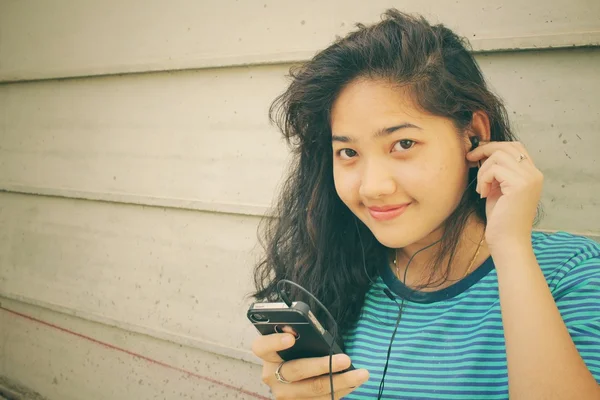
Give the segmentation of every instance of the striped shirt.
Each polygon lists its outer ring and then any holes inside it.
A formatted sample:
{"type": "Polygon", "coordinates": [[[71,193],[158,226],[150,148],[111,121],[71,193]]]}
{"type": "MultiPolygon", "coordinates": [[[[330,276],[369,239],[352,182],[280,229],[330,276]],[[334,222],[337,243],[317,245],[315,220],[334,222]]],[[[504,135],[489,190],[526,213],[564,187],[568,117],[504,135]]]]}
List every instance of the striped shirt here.
{"type": "MultiPolygon", "coordinates": [[[[389,267],[382,266],[380,276],[367,294],[361,315],[356,326],[345,335],[346,353],[350,356],[355,367],[369,369],[370,379],[345,399],[372,399],[377,397],[388,348],[398,314],[398,306],[382,292],[386,287],[400,298],[406,298],[401,321],[392,347],[382,399],[508,399],[507,362],[496,271],[491,257],[469,276],[451,286],[435,292],[417,292],[411,295],[411,291],[397,279],[389,267]]],[[[551,234],[536,232],[532,234],[534,252],[565,323],[580,354],[595,378],[600,384],[600,245],[589,239],[562,232],[551,234]]]]}

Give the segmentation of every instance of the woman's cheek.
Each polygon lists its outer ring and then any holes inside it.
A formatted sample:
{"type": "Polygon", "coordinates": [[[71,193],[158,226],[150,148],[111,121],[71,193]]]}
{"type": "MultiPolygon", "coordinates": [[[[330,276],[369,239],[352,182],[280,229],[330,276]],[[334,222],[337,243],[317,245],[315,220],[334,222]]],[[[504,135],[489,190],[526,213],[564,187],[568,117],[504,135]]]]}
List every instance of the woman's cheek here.
{"type": "Polygon", "coordinates": [[[451,166],[442,164],[439,168],[433,170],[429,170],[425,172],[426,177],[423,182],[420,193],[422,198],[426,198],[429,203],[438,204],[441,210],[448,207],[452,209],[458,205],[462,196],[463,178],[463,172],[459,166],[451,166]]]}
{"type": "Polygon", "coordinates": [[[355,175],[357,174],[348,173],[348,171],[339,171],[334,170],[334,183],[336,191],[341,200],[350,208],[356,207],[359,200],[360,179],[355,175]]]}

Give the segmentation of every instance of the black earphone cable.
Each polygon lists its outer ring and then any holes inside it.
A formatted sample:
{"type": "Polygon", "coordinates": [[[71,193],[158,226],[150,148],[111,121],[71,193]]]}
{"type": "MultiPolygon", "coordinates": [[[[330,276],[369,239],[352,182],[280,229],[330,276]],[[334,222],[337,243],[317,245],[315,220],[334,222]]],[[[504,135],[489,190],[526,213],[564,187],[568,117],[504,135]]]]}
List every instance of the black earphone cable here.
{"type": "MultiPolygon", "coordinates": [[[[329,311],[314,295],[304,288],[296,283],[286,279],[279,280],[276,287],[279,295],[288,307],[292,308],[292,303],[283,289],[283,285],[286,283],[295,287],[303,292],[316,302],[321,308],[332,322],[333,332],[333,339],[330,344],[329,349],[329,376],[331,400],[335,399],[334,391],[332,366],[333,350],[333,345],[338,333],[338,327],[337,323],[329,311]]],[[[400,305],[397,301],[395,295],[387,288],[383,289],[384,294],[397,305],[399,310],[394,329],[388,347],[385,366],[380,383],[378,396],[377,399],[380,400],[385,386],[385,378],[389,364],[389,361],[393,344],[402,315],[405,301],[405,297],[402,297],[400,305]]],[[[375,283],[370,276],[366,267],[366,259],[364,247],[358,224],[355,216],[354,220],[360,242],[364,272],[372,285],[375,286],[375,283]]],[[[403,282],[406,286],[406,281],[408,269],[414,257],[421,252],[433,246],[441,241],[440,239],[414,253],[410,258],[404,271],[403,282]]],[[[472,150],[479,146],[479,138],[475,136],[470,139],[472,144],[472,150]]],[[[465,192],[477,179],[475,178],[465,187],[465,192]]]]}
{"type": "Polygon", "coordinates": [[[288,307],[292,308],[292,303],[283,289],[283,285],[286,283],[295,287],[303,292],[311,298],[323,310],[331,321],[333,329],[332,334],[332,340],[329,346],[329,375],[331,398],[333,400],[335,399],[334,391],[333,378],[332,363],[334,343],[338,333],[338,327],[337,323],[327,308],[310,292],[301,286],[292,281],[285,279],[283,279],[277,282],[277,291],[280,297],[281,297],[288,307]]]}
{"type": "Polygon", "coordinates": [[[386,361],[383,372],[379,387],[377,400],[380,400],[382,397],[385,385],[385,376],[386,376],[389,364],[389,360],[391,355],[391,351],[392,347],[402,315],[404,304],[404,297],[399,305],[395,297],[391,297],[387,296],[398,306],[399,310],[394,329],[393,333],[391,337],[386,356],[386,361]]]}
{"type": "MultiPolygon", "coordinates": [[[[383,289],[384,294],[398,306],[398,315],[395,322],[394,330],[389,343],[386,357],[386,361],[380,383],[377,400],[381,400],[385,386],[385,377],[387,373],[391,351],[393,344],[402,315],[405,302],[405,297],[402,297],[399,305],[396,299],[396,297],[387,287],[383,289]]],[[[366,267],[366,259],[364,247],[357,219],[355,216],[354,220],[358,235],[362,253],[363,268],[366,275],[371,284],[375,287],[375,283],[370,276],[366,267]]],[[[404,273],[402,283],[408,288],[406,282],[408,269],[414,257],[421,252],[433,246],[441,241],[440,239],[419,250],[412,255],[407,263],[404,273]]],[[[473,150],[479,146],[479,138],[475,136],[470,139],[472,144],[471,150],[473,150]]],[[[477,181],[477,176],[465,187],[465,193],[470,188],[473,183],[477,181]]]]}

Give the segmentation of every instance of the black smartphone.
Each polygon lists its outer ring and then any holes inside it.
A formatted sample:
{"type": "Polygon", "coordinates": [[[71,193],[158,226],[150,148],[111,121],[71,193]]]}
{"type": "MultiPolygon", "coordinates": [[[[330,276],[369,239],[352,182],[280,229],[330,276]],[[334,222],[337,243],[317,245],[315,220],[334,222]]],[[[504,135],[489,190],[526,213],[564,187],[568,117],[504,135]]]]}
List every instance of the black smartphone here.
{"type": "MultiPolygon", "coordinates": [[[[282,359],[287,361],[293,359],[328,356],[330,352],[330,346],[333,346],[333,354],[344,353],[335,340],[316,318],[306,303],[300,302],[294,302],[290,308],[284,303],[259,303],[251,305],[246,315],[262,336],[276,333],[283,333],[286,326],[291,328],[295,332],[296,342],[291,348],[278,352],[282,359]]],[[[346,371],[355,369],[352,364],[346,371]]]]}

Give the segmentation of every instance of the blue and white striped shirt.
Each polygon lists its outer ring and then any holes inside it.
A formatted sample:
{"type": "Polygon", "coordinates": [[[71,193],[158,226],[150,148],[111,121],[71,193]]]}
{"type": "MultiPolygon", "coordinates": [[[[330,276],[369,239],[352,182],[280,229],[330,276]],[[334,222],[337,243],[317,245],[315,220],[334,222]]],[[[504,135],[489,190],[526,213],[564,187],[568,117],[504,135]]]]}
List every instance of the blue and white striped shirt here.
{"type": "MultiPolygon", "coordinates": [[[[497,276],[492,259],[490,258],[469,276],[451,286],[435,292],[416,292],[405,301],[402,318],[393,344],[382,399],[508,399],[508,380],[506,351],[500,307],[497,276]]],[[[586,238],[562,232],[551,234],[535,232],[533,236],[533,246],[535,254],[566,325],[582,358],[596,379],[600,384],[600,245],[586,238]]],[[[398,280],[388,266],[382,266],[380,276],[368,293],[358,323],[345,337],[346,353],[350,356],[355,367],[369,369],[371,379],[345,398],[350,399],[372,399],[377,397],[388,348],[398,313],[398,306],[382,292],[387,287],[399,297],[406,297],[412,292],[398,280]]]]}

